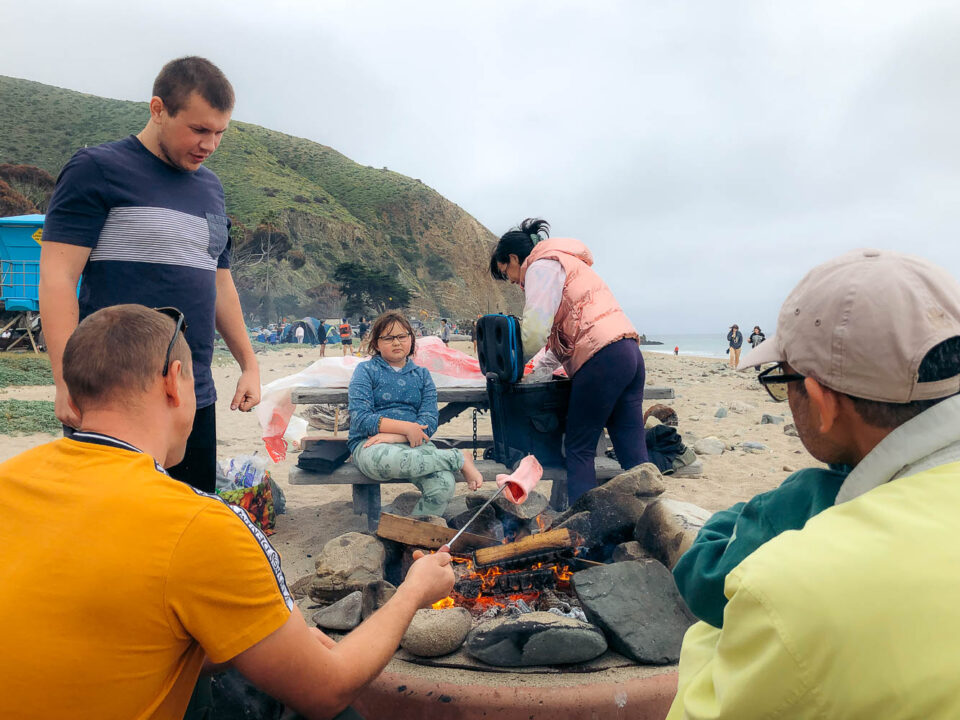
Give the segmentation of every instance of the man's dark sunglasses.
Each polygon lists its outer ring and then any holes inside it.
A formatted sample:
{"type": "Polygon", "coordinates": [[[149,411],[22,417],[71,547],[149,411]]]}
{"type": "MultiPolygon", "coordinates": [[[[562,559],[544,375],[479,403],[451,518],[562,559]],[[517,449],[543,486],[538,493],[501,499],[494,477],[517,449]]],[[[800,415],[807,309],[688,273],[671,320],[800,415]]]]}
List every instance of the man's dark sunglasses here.
{"type": "Polygon", "coordinates": [[[765,370],[758,375],[758,380],[775,402],[782,402],[788,399],[788,395],[787,383],[801,381],[805,379],[804,375],[784,373],[784,368],[782,362],[777,364],[765,370]]]}
{"type": "Polygon", "coordinates": [[[167,316],[174,320],[176,324],[174,332],[168,346],[162,371],[162,376],[165,377],[168,375],[171,353],[177,339],[178,333],[182,331],[185,333],[187,329],[184,315],[179,309],[172,307],[162,307],[160,308],[153,308],[158,312],[167,316]]]}

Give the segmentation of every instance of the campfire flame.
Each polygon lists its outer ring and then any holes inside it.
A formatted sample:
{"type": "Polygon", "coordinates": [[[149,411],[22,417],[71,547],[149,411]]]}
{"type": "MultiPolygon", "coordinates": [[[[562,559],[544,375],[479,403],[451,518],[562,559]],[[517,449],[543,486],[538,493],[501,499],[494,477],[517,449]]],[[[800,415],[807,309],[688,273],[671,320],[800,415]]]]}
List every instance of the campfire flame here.
{"type": "Polygon", "coordinates": [[[465,566],[458,574],[458,580],[480,580],[480,589],[475,597],[466,597],[455,591],[450,595],[431,605],[432,609],[445,609],[460,606],[482,611],[494,606],[505,607],[522,599],[529,604],[537,600],[541,593],[537,590],[506,595],[496,592],[497,578],[501,576],[518,575],[531,571],[546,569],[552,570],[558,587],[568,587],[573,574],[569,566],[552,563],[537,562],[522,570],[505,570],[498,566],[494,566],[475,569],[471,558],[451,557],[452,562],[465,566]]]}

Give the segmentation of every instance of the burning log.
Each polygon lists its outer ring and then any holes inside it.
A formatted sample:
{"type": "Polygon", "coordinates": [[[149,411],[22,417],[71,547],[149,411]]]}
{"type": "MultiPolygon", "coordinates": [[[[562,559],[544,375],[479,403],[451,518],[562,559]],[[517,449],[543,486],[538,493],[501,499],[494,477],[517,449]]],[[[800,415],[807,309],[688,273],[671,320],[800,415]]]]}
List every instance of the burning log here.
{"type": "MultiPolygon", "coordinates": [[[[377,534],[381,538],[398,542],[413,547],[432,549],[437,549],[450,541],[457,531],[442,526],[388,513],[381,513],[377,534]]],[[[465,532],[461,537],[459,542],[463,547],[482,548],[492,545],[497,545],[498,541],[492,538],[465,532]]]]}
{"type": "Polygon", "coordinates": [[[477,567],[496,565],[502,565],[516,560],[527,559],[549,552],[554,552],[562,550],[572,550],[576,545],[576,535],[567,529],[558,529],[523,538],[517,542],[481,548],[475,551],[474,556],[477,567]]]}

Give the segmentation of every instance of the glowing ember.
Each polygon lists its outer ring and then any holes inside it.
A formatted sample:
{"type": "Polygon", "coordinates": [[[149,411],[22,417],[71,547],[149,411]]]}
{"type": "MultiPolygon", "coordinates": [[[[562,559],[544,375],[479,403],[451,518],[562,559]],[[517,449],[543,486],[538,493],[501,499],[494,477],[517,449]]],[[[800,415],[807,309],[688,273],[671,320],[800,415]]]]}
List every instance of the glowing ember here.
{"type": "Polygon", "coordinates": [[[534,518],[541,533],[545,531],[546,525],[543,520],[539,514],[534,518]]]}
{"type": "Polygon", "coordinates": [[[432,609],[444,609],[451,608],[455,606],[455,601],[453,597],[448,596],[431,605],[432,609]]]}

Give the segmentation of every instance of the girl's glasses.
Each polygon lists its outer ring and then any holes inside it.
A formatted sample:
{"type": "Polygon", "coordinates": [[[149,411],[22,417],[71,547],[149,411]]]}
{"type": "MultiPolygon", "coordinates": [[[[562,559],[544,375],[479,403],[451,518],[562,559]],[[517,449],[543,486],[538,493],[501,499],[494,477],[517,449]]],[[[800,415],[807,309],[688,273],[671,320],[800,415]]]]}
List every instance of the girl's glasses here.
{"type": "Polygon", "coordinates": [[[398,341],[403,342],[411,337],[410,333],[406,332],[401,334],[380,336],[378,339],[378,342],[391,343],[398,341]]]}
{"type": "Polygon", "coordinates": [[[782,402],[788,399],[788,395],[787,384],[804,380],[805,376],[798,374],[791,374],[785,373],[782,363],[778,363],[772,367],[762,372],[758,376],[758,380],[775,402],[782,402]]]}

